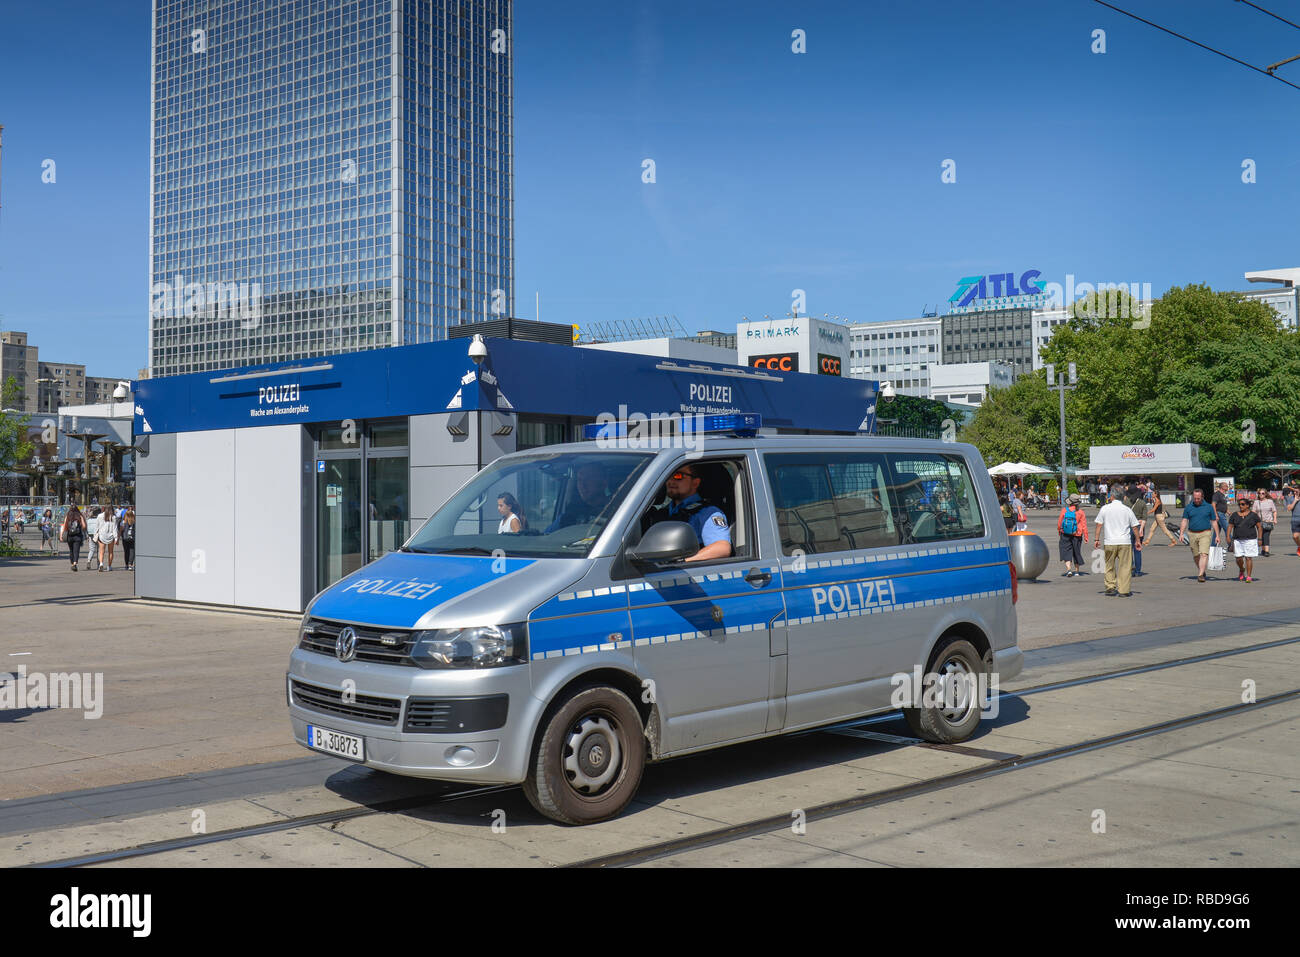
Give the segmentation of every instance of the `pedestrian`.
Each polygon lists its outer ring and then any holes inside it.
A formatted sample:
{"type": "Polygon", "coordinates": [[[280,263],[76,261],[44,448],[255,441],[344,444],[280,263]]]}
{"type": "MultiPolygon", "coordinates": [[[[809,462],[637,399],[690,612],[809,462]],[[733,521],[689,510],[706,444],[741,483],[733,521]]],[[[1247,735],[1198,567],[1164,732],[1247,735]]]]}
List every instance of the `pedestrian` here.
{"type": "MultiPolygon", "coordinates": [[[[1008,501],[1007,496],[1004,494],[999,496],[999,502],[1001,511],[1006,529],[1009,532],[1013,530],[1015,523],[1015,514],[1008,501]]],[[[1300,554],[1300,548],[1297,553],[1300,554]]]]}
{"type": "Polygon", "coordinates": [[[1108,482],[1104,479],[1098,483],[1098,494],[1100,502],[1104,505],[1107,500],[1109,488],[1108,482]]]}
{"type": "Polygon", "coordinates": [[[1154,538],[1157,529],[1161,530],[1169,540],[1169,547],[1176,547],[1178,540],[1168,528],[1166,524],[1167,514],[1164,504],[1158,495],[1153,498],[1144,545],[1150,543],[1154,538]]]}
{"type": "MultiPolygon", "coordinates": [[[[1135,548],[1132,530],[1140,526],[1139,521],[1128,506],[1124,504],[1117,491],[1110,491],[1108,495],[1108,503],[1099,510],[1096,522],[1098,529],[1097,542],[1104,548],[1106,596],[1131,597],[1131,580],[1133,553],[1135,548]]],[[[1135,546],[1140,549],[1140,538],[1135,546]]]]}
{"type": "Polygon", "coordinates": [[[1213,505],[1205,500],[1202,489],[1193,490],[1191,503],[1185,506],[1180,525],[1180,537],[1189,538],[1193,560],[1198,570],[1198,582],[1204,583],[1211,539],[1212,535],[1214,545],[1219,546],[1221,541],[1219,527],[1213,505]]]}
{"type": "Polygon", "coordinates": [[[77,571],[81,548],[86,536],[88,524],[86,519],[74,502],[66,513],[61,527],[60,540],[65,541],[68,545],[72,571],[77,571]]]}
{"type": "Polygon", "coordinates": [[[86,525],[88,549],[87,554],[87,570],[92,570],[97,567],[97,540],[97,534],[100,521],[99,515],[100,511],[99,506],[91,506],[86,517],[86,525]]]}
{"type": "Polygon", "coordinates": [[[123,513],[119,526],[119,537],[122,543],[126,570],[130,571],[134,570],[135,546],[135,515],[133,507],[127,507],[123,513]]]}
{"type": "Polygon", "coordinates": [[[1260,519],[1260,553],[1262,557],[1271,557],[1270,548],[1270,537],[1277,521],[1277,506],[1267,489],[1261,488],[1258,492],[1255,509],[1260,519]]]}
{"type": "Polygon", "coordinates": [[[43,552],[48,545],[52,553],[58,554],[54,544],[53,515],[52,509],[46,508],[41,515],[38,525],[41,535],[41,547],[43,552]]]}
{"type": "Polygon", "coordinates": [[[1212,497],[1213,504],[1222,539],[1226,542],[1229,507],[1228,502],[1228,484],[1220,481],[1212,497]]]}
{"type": "Polygon", "coordinates": [[[1260,517],[1251,507],[1250,501],[1243,496],[1238,496],[1238,512],[1230,517],[1228,539],[1232,543],[1234,554],[1239,571],[1238,581],[1252,582],[1253,560],[1259,553],[1258,535],[1261,523],[1260,517]]]}
{"type": "Polygon", "coordinates": [[[1140,523],[1132,531],[1134,549],[1133,558],[1134,577],[1140,577],[1144,574],[1142,570],[1142,550],[1139,546],[1143,545],[1147,519],[1147,506],[1144,486],[1140,484],[1130,494],[1128,503],[1131,510],[1140,523]]]}
{"type": "Polygon", "coordinates": [[[95,538],[98,543],[98,551],[99,557],[98,566],[100,572],[111,571],[117,537],[117,523],[113,508],[109,505],[102,513],[95,538]],[[105,555],[107,559],[107,568],[105,564],[105,555]]]}
{"type": "Polygon", "coordinates": [[[1060,558],[1065,564],[1066,570],[1061,577],[1072,577],[1082,574],[1083,555],[1082,544],[1088,541],[1086,517],[1077,494],[1072,494],[1058,516],[1059,550],[1060,558]]]}
{"type": "Polygon", "coordinates": [[[1017,491],[1013,490],[1010,497],[1009,503],[1012,509],[1015,522],[1014,531],[1027,531],[1027,516],[1024,504],[1017,491]]]}

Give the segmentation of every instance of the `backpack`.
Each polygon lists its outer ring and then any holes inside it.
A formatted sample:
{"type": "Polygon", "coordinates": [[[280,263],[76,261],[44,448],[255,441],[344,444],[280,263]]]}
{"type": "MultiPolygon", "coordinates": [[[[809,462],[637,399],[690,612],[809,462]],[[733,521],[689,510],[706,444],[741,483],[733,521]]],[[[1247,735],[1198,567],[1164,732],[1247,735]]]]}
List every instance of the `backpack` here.
{"type": "Polygon", "coordinates": [[[123,522],[121,526],[121,538],[123,542],[133,542],[135,534],[135,527],[134,523],[123,522]]]}
{"type": "Polygon", "coordinates": [[[1064,534],[1072,536],[1077,532],[1077,514],[1075,510],[1067,509],[1064,513],[1062,520],[1062,529],[1064,534]]]}

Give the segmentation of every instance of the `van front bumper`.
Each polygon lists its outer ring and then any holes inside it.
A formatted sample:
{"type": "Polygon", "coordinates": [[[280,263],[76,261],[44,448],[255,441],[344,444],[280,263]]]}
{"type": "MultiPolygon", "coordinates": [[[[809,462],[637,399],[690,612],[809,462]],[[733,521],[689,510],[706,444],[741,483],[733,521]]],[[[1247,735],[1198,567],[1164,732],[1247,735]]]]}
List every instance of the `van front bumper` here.
{"type": "Polygon", "coordinates": [[[526,777],[536,705],[527,664],[497,668],[436,671],[400,666],[338,661],[316,653],[294,649],[285,683],[294,740],[316,753],[328,753],[309,747],[309,726],[360,736],[364,743],[364,765],[401,775],[483,785],[520,783],[526,777]],[[411,723],[437,726],[437,731],[411,730],[411,723]]]}

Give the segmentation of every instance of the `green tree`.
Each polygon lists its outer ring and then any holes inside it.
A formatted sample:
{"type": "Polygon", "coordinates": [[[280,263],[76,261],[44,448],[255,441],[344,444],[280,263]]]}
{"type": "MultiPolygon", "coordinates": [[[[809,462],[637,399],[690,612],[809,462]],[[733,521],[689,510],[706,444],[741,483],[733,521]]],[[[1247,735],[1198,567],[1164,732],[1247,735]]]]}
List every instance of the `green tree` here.
{"type": "Polygon", "coordinates": [[[11,376],[4,383],[0,391],[0,474],[12,470],[19,464],[28,462],[32,456],[33,446],[27,438],[27,426],[31,416],[11,411],[20,403],[19,390],[15,378],[11,376]]]}
{"type": "Polygon", "coordinates": [[[959,439],[977,446],[989,466],[1010,460],[1051,465],[1059,461],[1059,418],[1056,394],[1048,390],[1044,373],[1025,374],[1010,387],[1001,389],[993,388],[976,412],[971,422],[960,431],[959,439]]]}
{"type": "Polygon", "coordinates": [[[885,427],[886,433],[892,428],[913,430],[937,434],[941,432],[943,420],[951,417],[951,413],[942,402],[914,396],[898,395],[893,402],[882,405],[880,415],[885,418],[899,420],[895,424],[885,427]]]}
{"type": "Polygon", "coordinates": [[[1300,428],[1300,338],[1291,335],[1283,337],[1240,337],[1226,341],[1211,340],[1200,345],[1201,363],[1180,365],[1162,375],[1159,395],[1146,401],[1128,420],[1125,427],[1133,442],[1196,442],[1202,447],[1202,463],[1225,474],[1239,473],[1246,467],[1270,458],[1293,457],[1300,428]]]}
{"type": "Polygon", "coordinates": [[[1085,297],[1072,307],[1070,320],[1059,328],[1041,351],[1043,360],[1064,369],[1071,360],[1077,364],[1078,386],[1067,398],[1067,426],[1070,443],[1080,457],[1088,446],[1162,441],[1199,443],[1206,463],[1228,471],[1271,454],[1288,454],[1286,419],[1270,396],[1288,394],[1285,347],[1280,353],[1273,347],[1298,340],[1297,334],[1280,328],[1275,313],[1265,304],[1201,285],[1172,288],[1151,306],[1149,316],[1140,315],[1134,302],[1118,289],[1085,297]],[[1241,442],[1245,418],[1254,418],[1258,435],[1270,437],[1253,444],[1241,442]],[[1194,402],[1189,391],[1199,386],[1214,391],[1213,401],[1194,402]],[[1280,362],[1278,376],[1269,377],[1258,363],[1280,362]],[[1270,357],[1251,363],[1250,352],[1270,357]],[[1237,343],[1241,349],[1218,350],[1237,343]]]}

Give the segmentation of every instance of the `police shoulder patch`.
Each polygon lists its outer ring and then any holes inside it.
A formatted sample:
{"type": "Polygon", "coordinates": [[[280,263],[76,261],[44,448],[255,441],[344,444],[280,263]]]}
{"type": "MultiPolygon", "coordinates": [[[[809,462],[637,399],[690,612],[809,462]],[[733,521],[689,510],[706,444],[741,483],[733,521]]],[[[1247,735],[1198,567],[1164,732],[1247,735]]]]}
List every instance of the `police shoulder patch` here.
{"type": "Polygon", "coordinates": [[[712,522],[719,527],[727,527],[727,522],[725,516],[720,513],[714,515],[712,518],[712,522]]]}

